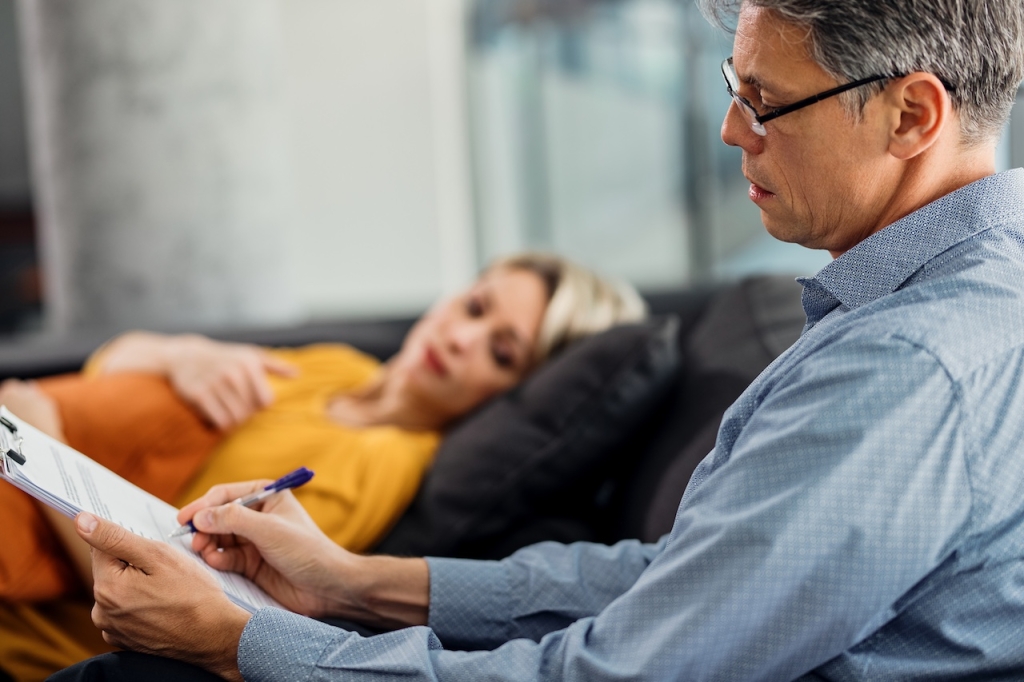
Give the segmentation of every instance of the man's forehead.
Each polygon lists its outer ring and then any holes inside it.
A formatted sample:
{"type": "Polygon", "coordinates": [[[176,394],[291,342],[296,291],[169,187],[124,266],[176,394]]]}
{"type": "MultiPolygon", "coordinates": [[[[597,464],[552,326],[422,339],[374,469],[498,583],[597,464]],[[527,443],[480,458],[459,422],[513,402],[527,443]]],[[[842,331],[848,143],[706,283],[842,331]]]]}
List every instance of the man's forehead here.
{"type": "Polygon", "coordinates": [[[800,67],[817,66],[811,58],[809,50],[810,39],[807,28],[784,21],[770,10],[745,4],[740,13],[735,36],[733,54],[736,71],[741,80],[756,87],[781,88],[783,83],[788,82],[791,71],[800,67]]]}

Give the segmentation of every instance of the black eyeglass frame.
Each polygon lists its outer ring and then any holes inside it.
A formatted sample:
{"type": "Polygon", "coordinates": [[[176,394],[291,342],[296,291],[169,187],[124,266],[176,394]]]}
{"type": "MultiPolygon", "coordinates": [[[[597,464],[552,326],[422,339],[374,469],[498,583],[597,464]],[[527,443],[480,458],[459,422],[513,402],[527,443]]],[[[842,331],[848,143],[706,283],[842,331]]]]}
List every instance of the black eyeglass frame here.
{"type": "Polygon", "coordinates": [[[748,115],[747,117],[754,132],[762,136],[768,134],[763,124],[823,100],[859,87],[878,81],[901,77],[897,75],[877,75],[847,83],[773,110],[763,115],[757,113],[756,109],[748,100],[737,93],[731,81],[734,77],[738,88],[739,82],[733,63],[733,58],[730,56],[722,62],[721,68],[728,92],[732,98],[748,115]]]}

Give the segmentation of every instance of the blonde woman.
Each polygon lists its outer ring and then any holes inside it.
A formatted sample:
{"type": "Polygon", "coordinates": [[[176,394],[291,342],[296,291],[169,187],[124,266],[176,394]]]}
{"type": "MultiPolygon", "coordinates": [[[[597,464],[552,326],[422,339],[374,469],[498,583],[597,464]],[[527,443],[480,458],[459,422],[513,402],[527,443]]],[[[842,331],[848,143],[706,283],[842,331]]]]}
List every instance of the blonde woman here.
{"type": "MultiPolygon", "coordinates": [[[[320,345],[282,351],[218,342],[198,336],[165,336],[135,331],[110,341],[90,359],[82,375],[35,386],[11,382],[0,389],[0,400],[18,415],[66,441],[172,503],[185,504],[219,482],[276,477],[299,466],[309,466],[317,476],[295,494],[329,538],[354,552],[367,549],[385,534],[413,498],[446,426],[490,397],[513,386],[551,354],[573,340],[643,316],[644,305],[632,288],[608,281],[557,256],[526,253],[495,261],[466,291],[438,303],[409,331],[398,354],[383,364],[345,345],[320,345]],[[100,409],[112,413],[102,397],[114,393],[123,417],[115,430],[89,415],[100,409]]],[[[89,582],[87,552],[63,518],[50,519],[78,571],[38,531],[40,523],[30,524],[31,534],[0,549],[0,669],[53,671],[106,649],[92,628],[85,604],[63,599],[89,582]]],[[[21,516],[27,503],[18,492],[5,485],[0,488],[0,513],[11,504],[22,504],[21,516]]]]}

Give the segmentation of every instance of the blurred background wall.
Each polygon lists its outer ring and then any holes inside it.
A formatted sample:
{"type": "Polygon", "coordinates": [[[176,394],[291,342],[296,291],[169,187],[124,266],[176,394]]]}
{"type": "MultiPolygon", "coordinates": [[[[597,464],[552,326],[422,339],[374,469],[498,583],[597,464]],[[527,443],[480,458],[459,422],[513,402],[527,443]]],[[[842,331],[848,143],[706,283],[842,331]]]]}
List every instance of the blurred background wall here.
{"type": "Polygon", "coordinates": [[[23,91],[17,42],[13,0],[0,0],[0,334],[24,326],[37,325],[41,307],[29,170],[27,135],[25,125],[23,91]]]}
{"type": "MultiPolygon", "coordinates": [[[[524,248],[550,248],[654,290],[759,271],[813,273],[828,256],[775,242],[765,235],[739,170],[739,153],[719,142],[717,129],[728,103],[718,68],[732,41],[709,28],[690,3],[671,0],[95,0],[0,0],[0,328],[8,333],[80,328],[91,320],[110,328],[268,325],[315,319],[413,313],[464,283],[494,255],[524,248]]],[[[1001,167],[1024,164],[1024,116],[1016,116],[1000,150],[1001,167]]]]}

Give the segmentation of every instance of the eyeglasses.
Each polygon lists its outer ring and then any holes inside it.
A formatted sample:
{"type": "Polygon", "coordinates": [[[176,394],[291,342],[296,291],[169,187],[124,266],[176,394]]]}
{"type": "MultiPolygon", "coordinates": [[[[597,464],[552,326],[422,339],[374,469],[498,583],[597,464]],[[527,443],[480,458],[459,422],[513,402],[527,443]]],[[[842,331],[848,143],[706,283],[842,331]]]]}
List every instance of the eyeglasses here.
{"type": "Polygon", "coordinates": [[[733,63],[733,57],[728,57],[722,64],[722,70],[728,92],[734,101],[754,132],[761,136],[767,135],[763,124],[770,121],[836,95],[877,81],[898,77],[889,75],[877,75],[851,82],[822,92],[792,104],[774,109],[765,114],[759,114],[752,104],[746,99],[738,94],[739,82],[733,63]]]}

